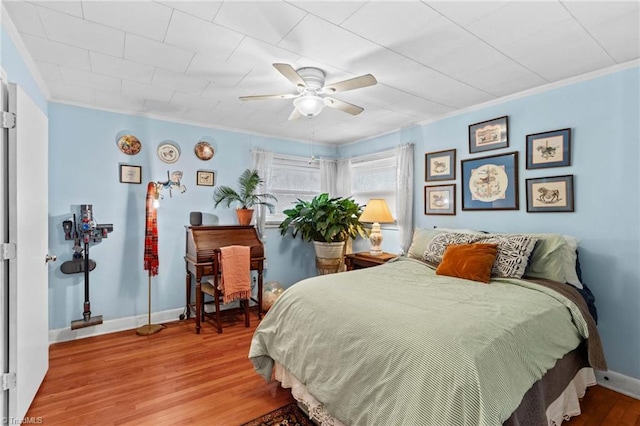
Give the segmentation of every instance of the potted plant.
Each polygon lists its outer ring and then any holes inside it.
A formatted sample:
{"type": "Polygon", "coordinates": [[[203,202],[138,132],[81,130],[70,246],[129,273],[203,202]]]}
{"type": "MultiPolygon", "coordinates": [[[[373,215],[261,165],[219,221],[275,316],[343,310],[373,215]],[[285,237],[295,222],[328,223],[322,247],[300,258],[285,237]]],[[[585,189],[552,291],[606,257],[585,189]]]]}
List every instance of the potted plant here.
{"type": "Polygon", "coordinates": [[[328,194],[324,193],[315,197],[310,201],[305,201],[298,199],[293,208],[284,210],[285,219],[279,226],[281,235],[285,236],[290,230],[293,237],[300,235],[301,239],[308,242],[313,242],[316,254],[318,268],[320,273],[338,272],[341,268],[343,263],[345,241],[351,238],[355,238],[359,235],[365,238],[369,237],[367,231],[359,220],[363,207],[350,198],[344,198],[340,197],[330,198],[328,194]]]}
{"type": "Polygon", "coordinates": [[[214,188],[213,199],[216,208],[222,202],[227,208],[234,204],[239,204],[240,207],[236,209],[239,225],[250,225],[254,211],[252,207],[258,205],[263,205],[267,207],[271,213],[274,209],[274,205],[266,200],[277,201],[276,197],[270,194],[258,194],[256,192],[260,184],[264,182],[259,176],[258,171],[254,169],[246,169],[238,179],[238,191],[228,186],[219,186],[214,188]]]}

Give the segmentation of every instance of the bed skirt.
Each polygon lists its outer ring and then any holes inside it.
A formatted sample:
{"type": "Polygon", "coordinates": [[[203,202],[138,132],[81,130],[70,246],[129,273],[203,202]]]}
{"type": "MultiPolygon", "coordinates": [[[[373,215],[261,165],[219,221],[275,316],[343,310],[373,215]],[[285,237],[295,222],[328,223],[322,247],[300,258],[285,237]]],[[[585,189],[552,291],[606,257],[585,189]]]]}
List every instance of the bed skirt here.
{"type": "MultiPolygon", "coordinates": [[[[525,426],[538,425],[559,426],[564,421],[581,413],[579,399],[583,397],[588,386],[596,385],[596,381],[593,369],[587,365],[583,357],[585,352],[582,346],[566,355],[526,393],[521,404],[512,415],[504,424],[510,426],[525,426]]],[[[280,364],[275,363],[274,375],[276,380],[280,382],[283,388],[290,388],[293,396],[316,424],[323,426],[344,426],[343,423],[331,416],[322,403],[309,393],[304,385],[280,364]]]]}

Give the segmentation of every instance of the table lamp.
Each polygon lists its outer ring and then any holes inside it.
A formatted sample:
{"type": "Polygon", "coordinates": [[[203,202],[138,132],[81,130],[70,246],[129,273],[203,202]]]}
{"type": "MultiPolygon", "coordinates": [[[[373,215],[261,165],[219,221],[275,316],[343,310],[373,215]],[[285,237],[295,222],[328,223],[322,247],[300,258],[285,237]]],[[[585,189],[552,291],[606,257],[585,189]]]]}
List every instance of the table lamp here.
{"type": "Polygon", "coordinates": [[[360,222],[367,222],[372,223],[371,233],[369,238],[371,243],[370,254],[375,255],[380,255],[382,251],[380,246],[383,239],[380,228],[380,223],[393,223],[394,221],[393,217],[384,199],[370,199],[365,208],[362,214],[359,218],[360,222]]]}

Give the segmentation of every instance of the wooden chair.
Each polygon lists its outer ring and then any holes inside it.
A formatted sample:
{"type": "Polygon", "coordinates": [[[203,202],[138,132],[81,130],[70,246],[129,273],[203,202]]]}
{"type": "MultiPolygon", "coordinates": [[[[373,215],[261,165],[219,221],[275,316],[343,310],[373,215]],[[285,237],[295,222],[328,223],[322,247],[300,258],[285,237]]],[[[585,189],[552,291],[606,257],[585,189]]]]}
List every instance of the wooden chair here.
{"type": "MultiPolygon", "coordinates": [[[[200,315],[203,323],[207,317],[212,319],[216,325],[218,333],[222,333],[222,318],[220,306],[224,295],[222,291],[219,287],[220,283],[222,270],[221,255],[221,249],[215,248],[213,256],[213,277],[206,282],[202,282],[200,286],[200,291],[196,295],[196,312],[200,315]],[[205,312],[204,294],[207,294],[213,298],[213,303],[215,307],[215,311],[209,313],[205,312]]],[[[240,299],[240,308],[244,311],[245,327],[250,327],[249,310],[249,299],[240,299]]],[[[236,311],[235,308],[229,311],[236,311]]]]}

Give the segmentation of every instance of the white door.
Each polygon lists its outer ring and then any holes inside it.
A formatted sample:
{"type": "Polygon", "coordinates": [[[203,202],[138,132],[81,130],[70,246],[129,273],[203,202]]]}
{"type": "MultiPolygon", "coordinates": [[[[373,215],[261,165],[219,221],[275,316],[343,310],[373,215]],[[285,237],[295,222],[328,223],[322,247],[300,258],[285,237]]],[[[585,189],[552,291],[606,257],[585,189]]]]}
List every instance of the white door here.
{"type": "MultiPolygon", "coordinates": [[[[9,261],[4,258],[10,254],[4,252],[7,250],[8,238],[8,186],[6,172],[8,167],[7,150],[8,131],[4,129],[4,126],[0,126],[0,235],[3,251],[0,257],[0,281],[1,285],[0,290],[0,374],[5,374],[8,370],[8,322],[6,317],[8,310],[8,265],[9,261]]],[[[8,111],[7,96],[7,88],[3,80],[0,79],[0,111],[8,111]]],[[[2,391],[2,397],[0,401],[0,418],[5,422],[8,404],[8,391],[5,391],[3,386],[2,391]]]]}
{"type": "Polygon", "coordinates": [[[23,419],[48,369],[48,149],[48,119],[25,92],[14,84],[8,84],[8,110],[16,114],[16,126],[8,130],[8,181],[9,243],[15,246],[15,257],[9,261],[8,316],[9,320],[8,371],[15,374],[16,385],[8,390],[8,415],[10,422],[23,419]]]}

